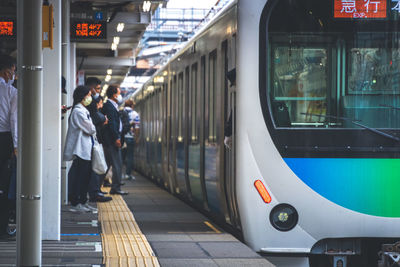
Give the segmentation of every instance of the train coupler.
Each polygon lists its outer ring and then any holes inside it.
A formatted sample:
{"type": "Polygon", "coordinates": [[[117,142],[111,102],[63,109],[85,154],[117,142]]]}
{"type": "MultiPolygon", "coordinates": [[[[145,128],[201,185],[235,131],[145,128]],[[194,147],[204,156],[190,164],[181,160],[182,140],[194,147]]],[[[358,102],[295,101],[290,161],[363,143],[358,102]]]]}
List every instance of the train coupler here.
{"type": "Polygon", "coordinates": [[[393,244],[382,244],[381,249],[382,250],[378,252],[380,259],[378,262],[378,267],[393,267],[398,266],[400,267],[400,241],[399,241],[393,244]]]}

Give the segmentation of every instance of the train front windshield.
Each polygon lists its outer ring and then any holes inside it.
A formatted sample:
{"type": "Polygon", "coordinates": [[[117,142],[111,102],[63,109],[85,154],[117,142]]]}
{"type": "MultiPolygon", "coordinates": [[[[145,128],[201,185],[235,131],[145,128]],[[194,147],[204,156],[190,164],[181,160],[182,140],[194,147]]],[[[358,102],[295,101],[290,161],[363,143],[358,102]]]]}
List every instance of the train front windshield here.
{"type": "Polygon", "coordinates": [[[270,15],[267,21],[267,53],[268,99],[275,128],[339,128],[350,129],[364,127],[383,129],[398,129],[400,125],[400,18],[400,1],[386,0],[278,0],[270,9],[270,15]]]}

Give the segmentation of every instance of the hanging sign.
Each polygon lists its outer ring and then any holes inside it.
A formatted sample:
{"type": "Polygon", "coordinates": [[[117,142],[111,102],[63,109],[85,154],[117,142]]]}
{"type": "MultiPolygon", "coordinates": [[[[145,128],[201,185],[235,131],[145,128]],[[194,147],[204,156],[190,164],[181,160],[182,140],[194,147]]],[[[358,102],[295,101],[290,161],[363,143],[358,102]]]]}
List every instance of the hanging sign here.
{"type": "Polygon", "coordinates": [[[106,41],[107,37],[106,32],[106,26],[107,26],[106,22],[102,21],[74,21],[72,22],[71,23],[71,40],[76,41],[84,41],[93,40],[97,41],[102,40],[106,41]]]}
{"type": "Polygon", "coordinates": [[[16,24],[14,19],[0,18],[0,37],[16,38],[16,24]]]}

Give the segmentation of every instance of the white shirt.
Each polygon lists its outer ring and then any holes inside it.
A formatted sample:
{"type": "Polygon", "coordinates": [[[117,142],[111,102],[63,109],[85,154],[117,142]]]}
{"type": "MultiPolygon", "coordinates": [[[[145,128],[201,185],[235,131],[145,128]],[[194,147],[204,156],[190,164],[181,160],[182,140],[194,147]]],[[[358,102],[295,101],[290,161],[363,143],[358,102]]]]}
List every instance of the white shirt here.
{"type": "MultiPolygon", "coordinates": [[[[110,99],[109,99],[110,100],[112,104],[118,112],[119,108],[118,110],[118,105],[114,100],[110,99]]],[[[120,134],[122,131],[122,126],[123,128],[122,123],[120,118],[119,129],[120,134]]]]}
{"type": "Polygon", "coordinates": [[[73,160],[77,156],[85,160],[91,160],[91,156],[93,143],[92,135],[96,134],[96,129],[91,119],[89,111],[80,103],[74,107],[70,116],[67,134],[65,142],[64,151],[64,160],[67,161],[73,160]]]}
{"type": "Polygon", "coordinates": [[[136,129],[140,128],[140,118],[138,113],[130,107],[125,107],[125,110],[128,112],[129,116],[129,122],[132,124],[134,124],[134,126],[136,129]]]}
{"type": "Polygon", "coordinates": [[[0,132],[11,132],[12,134],[13,144],[14,148],[17,148],[17,140],[18,142],[17,133],[18,130],[17,125],[17,118],[18,102],[17,95],[18,97],[17,89],[11,85],[9,85],[5,82],[4,78],[0,77],[0,132]]]}

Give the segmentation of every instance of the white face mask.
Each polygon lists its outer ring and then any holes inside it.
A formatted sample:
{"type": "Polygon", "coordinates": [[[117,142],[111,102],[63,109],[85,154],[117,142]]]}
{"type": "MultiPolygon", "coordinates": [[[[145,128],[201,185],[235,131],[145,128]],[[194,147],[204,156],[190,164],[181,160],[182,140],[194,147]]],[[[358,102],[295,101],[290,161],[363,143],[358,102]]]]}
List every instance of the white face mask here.
{"type": "Polygon", "coordinates": [[[121,95],[118,95],[117,97],[117,101],[120,105],[121,104],[123,100],[121,95]]]}
{"type": "Polygon", "coordinates": [[[96,99],[101,95],[98,93],[94,93],[96,94],[92,97],[95,99],[96,99]]]}

